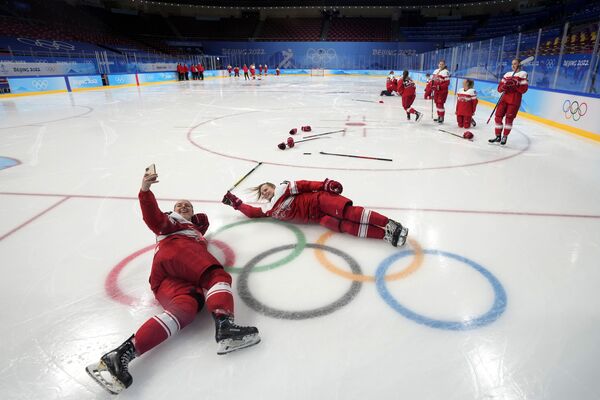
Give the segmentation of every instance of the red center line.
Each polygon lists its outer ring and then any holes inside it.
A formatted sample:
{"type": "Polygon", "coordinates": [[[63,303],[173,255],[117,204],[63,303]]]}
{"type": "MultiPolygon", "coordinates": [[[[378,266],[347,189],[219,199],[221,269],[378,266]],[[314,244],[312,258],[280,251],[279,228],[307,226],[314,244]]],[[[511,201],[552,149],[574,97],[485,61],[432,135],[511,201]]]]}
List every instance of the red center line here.
{"type": "MultiPolygon", "coordinates": [[[[457,209],[416,208],[402,207],[375,206],[366,206],[366,208],[373,209],[406,211],[429,212],[452,213],[477,214],[496,215],[528,216],[539,217],[553,217],[576,218],[600,219],[600,214],[578,214],[556,213],[542,212],[510,211],[479,210],[457,209]]],[[[49,208],[0,238],[1,240],[26,224],[70,198],[97,199],[122,200],[138,200],[138,196],[112,196],[90,195],[56,194],[34,193],[0,192],[0,195],[11,195],[41,197],[63,197],[63,199],[49,208]]],[[[199,203],[221,203],[221,200],[193,199],[188,199],[189,201],[199,203]]],[[[177,201],[182,198],[156,198],[160,201],[177,201]]],[[[250,201],[248,204],[259,204],[250,201]]]]}
{"type": "Polygon", "coordinates": [[[1,236],[0,237],[0,242],[4,239],[22,228],[41,216],[45,214],[51,210],[55,208],[70,198],[68,196],[63,198],[62,199],[51,206],[42,211],[21,224],[7,233],[1,236]]]}

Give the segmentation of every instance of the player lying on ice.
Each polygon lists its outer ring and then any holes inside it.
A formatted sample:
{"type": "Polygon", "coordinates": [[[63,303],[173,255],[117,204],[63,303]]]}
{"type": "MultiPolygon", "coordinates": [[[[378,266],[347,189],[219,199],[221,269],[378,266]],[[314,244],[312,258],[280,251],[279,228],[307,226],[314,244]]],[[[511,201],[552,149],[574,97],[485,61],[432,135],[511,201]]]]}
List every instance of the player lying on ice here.
{"type": "Polygon", "coordinates": [[[226,193],[222,202],[240,211],[249,218],[256,218],[271,217],[279,220],[300,223],[317,223],[334,231],[347,233],[355,236],[382,239],[397,247],[405,244],[408,233],[408,229],[404,227],[400,223],[378,213],[358,206],[353,206],[353,201],[341,195],[343,188],[339,182],[333,180],[325,179],[325,181],[285,181],[277,186],[267,181],[252,189],[257,194],[257,198],[269,201],[260,208],[244,204],[240,199],[230,192],[226,193]]]}
{"type": "Polygon", "coordinates": [[[191,323],[204,304],[214,317],[216,329],[215,337],[218,344],[217,354],[224,354],[260,343],[257,327],[242,327],[235,324],[233,319],[234,305],[231,289],[232,278],[221,265],[207,250],[207,242],[203,235],[208,228],[209,224],[206,214],[194,214],[192,204],[187,200],[180,200],[176,202],[173,213],[162,213],[149,186],[158,182],[156,174],[146,174],[143,179],[140,191],[138,195],[144,221],[155,234],[157,243],[150,276],[150,286],[156,298],[163,308],[163,312],[149,319],[128,339],[118,347],[102,356],[99,363],[90,365],[86,369],[90,376],[111,393],[117,394],[132,384],[132,377],[128,371],[129,362],[155,347],[191,323]]]}

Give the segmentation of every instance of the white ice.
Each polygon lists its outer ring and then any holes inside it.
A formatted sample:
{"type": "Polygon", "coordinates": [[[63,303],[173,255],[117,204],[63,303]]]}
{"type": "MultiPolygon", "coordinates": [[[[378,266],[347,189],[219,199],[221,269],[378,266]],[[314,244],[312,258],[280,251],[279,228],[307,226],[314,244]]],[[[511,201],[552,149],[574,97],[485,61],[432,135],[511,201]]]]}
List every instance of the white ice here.
{"type": "MultiPolygon", "coordinates": [[[[222,79],[0,100],[0,156],[18,160],[21,164],[0,171],[0,302],[0,399],[106,399],[111,397],[87,376],[83,368],[130,336],[143,322],[160,311],[147,284],[154,238],[143,222],[136,197],[145,166],[156,162],[160,182],[152,187],[163,210],[170,210],[176,199],[187,198],[210,217],[212,237],[233,248],[236,267],[272,248],[297,243],[291,228],[266,222],[243,224],[215,233],[220,227],[247,219],[219,201],[229,187],[261,160],[263,164],[234,191],[251,202],[247,189],[264,181],[336,179],[344,185],[344,194],[358,204],[395,218],[410,228],[411,244],[397,250],[385,242],[339,234],[323,236],[329,231],[319,226],[298,226],[308,243],[323,242],[355,259],[364,274],[372,277],[383,260],[401,251],[422,249],[420,264],[412,253],[391,263],[388,276],[410,267],[412,272],[385,284],[391,298],[420,317],[464,324],[491,311],[498,296],[490,280],[467,263],[438,252],[452,253],[486,268],[506,295],[506,304],[495,304],[498,315],[471,329],[449,330],[422,324],[423,318],[403,316],[386,302],[372,280],[364,281],[354,299],[328,315],[298,320],[271,317],[249,307],[237,293],[239,274],[233,273],[237,322],[259,327],[263,340],[258,346],[217,357],[213,323],[205,309],[188,328],[130,364],[135,383],[120,395],[120,399],[262,399],[266,400],[351,399],[600,399],[598,377],[600,354],[600,144],[518,117],[506,148],[486,143],[494,128],[484,123],[492,108],[479,106],[473,143],[440,131],[431,118],[431,104],[419,95],[415,107],[425,114],[422,122],[407,121],[399,97],[379,97],[385,78],[281,76],[250,82],[222,79]],[[341,129],[347,130],[282,151],[276,145],[286,140],[290,128],[311,125],[314,134],[341,129]],[[322,155],[318,151],[387,158],[392,162],[322,155]]],[[[334,303],[351,288],[352,281],[323,267],[328,262],[349,272],[345,259],[307,247],[296,258],[278,268],[249,274],[248,287],[257,300],[268,307],[291,312],[313,310],[334,303]]],[[[444,129],[459,134],[454,115],[454,98],[450,95],[444,129]]],[[[283,249],[258,263],[274,263],[292,253],[283,249]]],[[[224,261],[224,251],[212,244],[213,253],[224,261]]]]}

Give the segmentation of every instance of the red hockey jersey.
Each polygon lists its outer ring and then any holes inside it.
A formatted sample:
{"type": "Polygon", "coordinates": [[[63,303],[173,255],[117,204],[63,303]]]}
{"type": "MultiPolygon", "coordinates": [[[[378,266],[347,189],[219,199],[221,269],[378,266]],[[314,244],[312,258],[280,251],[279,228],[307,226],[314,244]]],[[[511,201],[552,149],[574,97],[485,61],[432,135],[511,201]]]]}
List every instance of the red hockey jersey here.
{"type": "Polygon", "coordinates": [[[509,71],[504,75],[497,88],[498,92],[505,92],[502,98],[502,102],[511,105],[520,106],[523,94],[528,91],[528,86],[527,73],[524,71],[519,71],[515,73],[509,71]]]}
{"type": "Polygon", "coordinates": [[[306,223],[318,220],[323,215],[318,206],[318,195],[323,189],[323,182],[319,181],[309,181],[302,180],[290,182],[285,181],[276,187],[274,195],[270,202],[260,207],[254,207],[243,203],[238,209],[249,218],[271,217],[280,220],[301,223],[306,223]]]}
{"type": "Polygon", "coordinates": [[[471,116],[475,113],[476,109],[478,103],[477,94],[475,90],[471,88],[467,90],[462,88],[457,92],[456,115],[463,116],[471,116]]]}

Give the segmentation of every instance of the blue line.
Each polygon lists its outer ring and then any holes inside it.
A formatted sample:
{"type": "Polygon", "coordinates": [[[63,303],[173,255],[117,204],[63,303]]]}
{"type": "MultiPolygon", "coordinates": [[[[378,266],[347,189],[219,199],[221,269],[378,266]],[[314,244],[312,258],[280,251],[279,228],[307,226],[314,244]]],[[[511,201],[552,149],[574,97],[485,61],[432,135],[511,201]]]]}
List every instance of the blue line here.
{"type": "Polygon", "coordinates": [[[493,288],[495,297],[493,305],[485,314],[473,319],[458,321],[438,320],[427,317],[410,310],[406,307],[402,305],[391,295],[386,286],[385,277],[387,271],[394,262],[404,257],[414,254],[414,250],[405,250],[394,254],[383,260],[376,270],[376,283],[378,291],[386,303],[403,316],[416,322],[423,325],[438,329],[453,330],[466,330],[478,328],[490,324],[498,319],[502,315],[506,308],[507,304],[507,298],[506,293],[502,285],[494,275],[483,267],[475,262],[465,257],[452,253],[436,250],[423,250],[423,254],[444,256],[465,263],[483,275],[489,282],[493,288]]]}
{"type": "Polygon", "coordinates": [[[12,167],[18,164],[18,161],[10,158],[2,157],[0,155],[0,170],[1,170],[12,167]]]}

